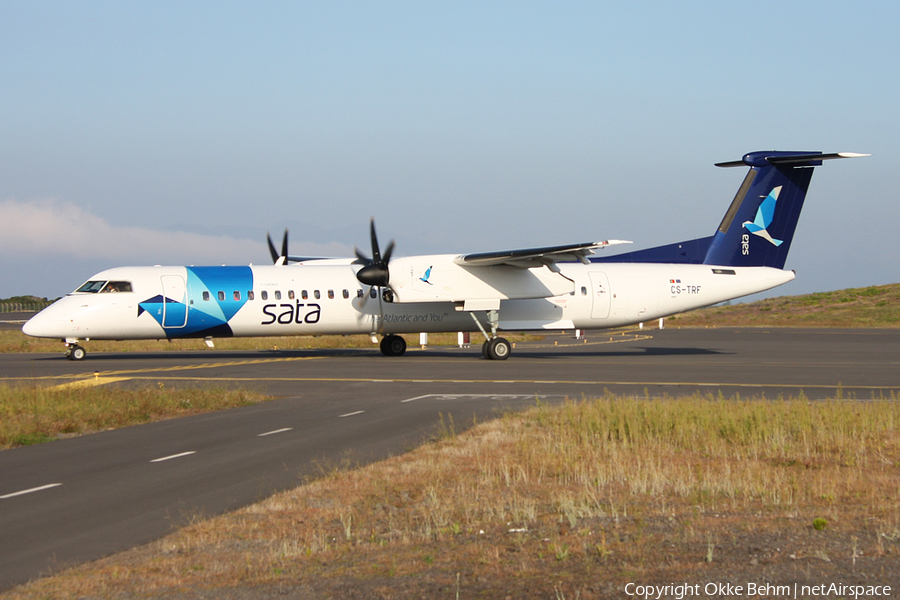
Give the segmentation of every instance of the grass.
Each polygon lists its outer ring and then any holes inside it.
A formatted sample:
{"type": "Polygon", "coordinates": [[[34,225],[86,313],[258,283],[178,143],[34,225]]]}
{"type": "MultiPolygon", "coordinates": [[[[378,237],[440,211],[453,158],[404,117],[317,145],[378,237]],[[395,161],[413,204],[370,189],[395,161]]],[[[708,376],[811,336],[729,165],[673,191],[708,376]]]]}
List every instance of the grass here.
{"type": "Polygon", "coordinates": [[[900,479],[900,403],[895,401],[808,401],[804,398],[770,400],[703,396],[655,400],[608,396],[551,407],[539,404],[525,414],[507,415],[458,434],[444,423],[434,441],[404,455],[361,468],[327,473],[324,477],[231,514],[197,522],[157,542],[20,587],[3,598],[117,597],[222,594],[225,589],[293,591],[315,597],[572,597],[589,598],[622,595],[619,587],[629,581],[702,583],[732,578],[744,583],[758,576],[774,583],[844,577],[890,583],[900,581],[900,479]]]}
{"type": "Polygon", "coordinates": [[[175,417],[252,404],[264,400],[264,395],[243,389],[168,387],[160,384],[139,389],[124,389],[117,387],[98,387],[54,390],[35,386],[18,386],[0,385],[0,449],[40,443],[65,437],[175,417]]]}
{"type": "Polygon", "coordinates": [[[672,326],[687,327],[740,326],[804,327],[900,328],[900,283],[803,295],[772,298],[752,303],[711,307],[671,317],[666,322],[672,326]]]}
{"type": "MultiPolygon", "coordinates": [[[[377,344],[373,344],[368,335],[330,335],[326,336],[300,336],[237,338],[214,338],[215,350],[237,350],[254,351],[279,349],[286,350],[347,348],[367,348],[378,349],[377,344]]],[[[209,351],[203,339],[178,339],[171,342],[164,340],[132,340],[122,341],[92,340],[82,344],[90,352],[133,352],[209,351]]],[[[0,353],[11,353],[64,352],[64,345],[58,340],[31,338],[16,330],[0,330],[0,353]]],[[[429,346],[457,345],[457,333],[429,333],[429,346]]],[[[538,340],[541,336],[521,334],[503,334],[512,342],[538,340]]],[[[419,334],[404,334],[409,348],[419,347],[419,334]]],[[[472,333],[472,344],[480,344],[484,339],[472,333]]]]}

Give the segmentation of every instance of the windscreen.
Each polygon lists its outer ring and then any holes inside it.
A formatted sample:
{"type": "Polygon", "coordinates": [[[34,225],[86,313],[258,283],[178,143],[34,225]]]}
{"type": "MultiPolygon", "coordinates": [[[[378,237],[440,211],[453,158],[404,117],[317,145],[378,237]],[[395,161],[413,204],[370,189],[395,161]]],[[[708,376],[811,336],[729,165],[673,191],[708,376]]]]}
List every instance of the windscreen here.
{"type": "Polygon", "coordinates": [[[77,292],[90,293],[98,293],[103,287],[107,282],[104,280],[93,280],[85,283],[75,291],[77,292]]]}

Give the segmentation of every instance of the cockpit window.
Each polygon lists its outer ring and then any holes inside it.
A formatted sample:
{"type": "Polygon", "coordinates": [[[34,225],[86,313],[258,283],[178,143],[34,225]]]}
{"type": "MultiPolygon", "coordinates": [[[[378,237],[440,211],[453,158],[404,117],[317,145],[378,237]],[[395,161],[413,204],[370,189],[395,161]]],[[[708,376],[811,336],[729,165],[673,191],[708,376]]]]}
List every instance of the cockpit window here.
{"type": "Polygon", "coordinates": [[[132,286],[131,282],[125,281],[109,281],[107,285],[101,290],[101,293],[113,293],[132,292],[132,286]]]}
{"type": "Polygon", "coordinates": [[[92,293],[96,293],[100,291],[107,282],[105,281],[88,281],[76,290],[76,292],[92,293]]]}

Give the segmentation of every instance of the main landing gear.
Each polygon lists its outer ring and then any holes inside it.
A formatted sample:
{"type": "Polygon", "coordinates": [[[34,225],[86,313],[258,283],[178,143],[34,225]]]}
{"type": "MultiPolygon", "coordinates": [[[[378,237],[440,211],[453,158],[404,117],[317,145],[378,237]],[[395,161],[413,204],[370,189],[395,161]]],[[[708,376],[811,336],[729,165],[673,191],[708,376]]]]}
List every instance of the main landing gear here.
{"type": "Polygon", "coordinates": [[[511,344],[504,338],[496,336],[499,322],[499,310],[491,310],[487,312],[488,319],[491,329],[491,334],[488,334],[481,322],[480,322],[473,311],[469,313],[481,332],[483,333],[486,339],[482,346],[482,354],[485,359],[494,360],[505,360],[509,357],[511,350],[511,344]]]}
{"type": "Polygon", "coordinates": [[[380,349],[383,355],[388,356],[400,356],[405,353],[407,346],[405,339],[398,335],[391,334],[384,337],[380,344],[380,349]]]}
{"type": "Polygon", "coordinates": [[[511,345],[505,338],[499,337],[495,337],[485,341],[482,346],[482,354],[486,359],[495,360],[504,360],[509,357],[511,350],[511,345]]]}

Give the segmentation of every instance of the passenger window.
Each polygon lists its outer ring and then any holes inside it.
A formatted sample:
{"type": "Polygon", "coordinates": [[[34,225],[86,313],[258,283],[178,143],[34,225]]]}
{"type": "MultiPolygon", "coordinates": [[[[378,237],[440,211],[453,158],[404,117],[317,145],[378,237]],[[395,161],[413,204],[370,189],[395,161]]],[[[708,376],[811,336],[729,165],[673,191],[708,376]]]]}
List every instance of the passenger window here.
{"type": "Polygon", "coordinates": [[[218,299],[220,301],[224,301],[225,299],[225,295],[224,291],[218,291],[218,295],[217,293],[218,299]]]}
{"type": "Polygon", "coordinates": [[[247,299],[251,301],[255,299],[255,295],[253,291],[251,290],[247,292],[247,299]]]}
{"type": "Polygon", "coordinates": [[[308,294],[307,290],[302,290],[301,294],[301,298],[305,300],[308,299],[308,294]]]}
{"type": "Polygon", "coordinates": [[[346,289],[344,289],[342,293],[344,299],[349,299],[349,291],[346,289]]]}
{"type": "Polygon", "coordinates": [[[280,300],[282,296],[281,292],[280,290],[276,290],[274,293],[274,296],[276,300],[280,300]]]}
{"type": "Polygon", "coordinates": [[[210,297],[210,293],[207,291],[203,291],[202,294],[202,299],[205,301],[209,301],[210,297]]]}
{"type": "Polygon", "coordinates": [[[334,299],[334,291],[332,290],[328,290],[327,294],[329,299],[334,299]]]}
{"type": "Polygon", "coordinates": [[[241,295],[239,291],[234,291],[233,294],[233,299],[236,301],[240,301],[241,299],[241,295]]]}
{"type": "Polygon", "coordinates": [[[268,294],[266,290],[262,290],[261,293],[261,298],[264,302],[265,301],[268,299],[268,294]]]}
{"type": "Polygon", "coordinates": [[[588,295],[587,294],[587,288],[584,286],[582,286],[581,289],[581,294],[584,296],[588,295]]]}
{"type": "Polygon", "coordinates": [[[361,298],[360,299],[364,297],[364,294],[362,289],[358,289],[357,292],[357,298],[361,298]]]}
{"type": "Polygon", "coordinates": [[[295,293],[293,290],[289,290],[288,295],[288,299],[293,300],[295,299],[295,293]]]}
{"type": "Polygon", "coordinates": [[[314,298],[316,299],[320,299],[321,295],[319,290],[314,290],[314,298]]]}
{"type": "Polygon", "coordinates": [[[377,297],[377,292],[374,286],[370,288],[370,294],[369,292],[370,298],[372,298],[373,299],[377,297]]]}

